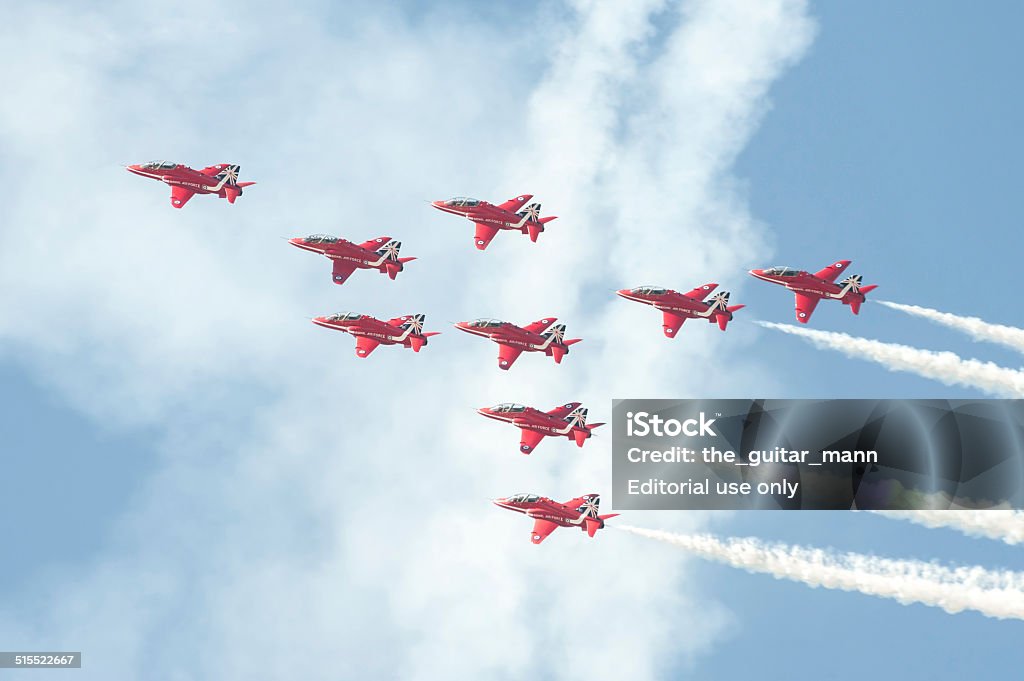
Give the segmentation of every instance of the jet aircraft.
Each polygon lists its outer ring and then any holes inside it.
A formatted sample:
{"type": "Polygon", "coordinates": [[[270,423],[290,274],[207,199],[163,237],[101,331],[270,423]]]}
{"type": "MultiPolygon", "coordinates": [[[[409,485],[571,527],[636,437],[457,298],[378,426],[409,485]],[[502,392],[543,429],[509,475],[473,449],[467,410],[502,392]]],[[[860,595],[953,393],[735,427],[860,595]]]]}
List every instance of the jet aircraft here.
{"type": "Polygon", "coordinates": [[[556,219],[556,216],[540,217],[541,203],[532,203],[521,209],[533,196],[526,194],[509,200],[499,205],[494,205],[485,201],[464,197],[457,197],[452,199],[433,201],[432,205],[439,210],[464,217],[476,224],[475,243],[477,249],[484,250],[499,230],[516,230],[529,235],[531,241],[536,242],[546,223],[556,219]]]}
{"type": "Polygon", "coordinates": [[[530,454],[545,436],[562,436],[574,440],[579,447],[583,447],[584,441],[592,436],[592,431],[604,423],[586,424],[587,410],[577,402],[570,402],[555,408],[547,412],[517,404],[505,403],[478,409],[478,413],[489,418],[513,424],[521,430],[520,451],[524,454],[530,454]]]}
{"type": "Polygon", "coordinates": [[[835,280],[850,266],[851,260],[839,260],[812,274],[805,271],[783,266],[750,270],[750,274],[759,279],[784,286],[795,294],[795,312],[797,321],[806,325],[820,300],[825,299],[835,299],[850,307],[854,315],[858,314],[861,304],[865,301],[867,293],[877,288],[877,285],[861,286],[862,277],[858,275],[848,276],[837,284],[835,280]]]}
{"type": "Polygon", "coordinates": [[[683,294],[661,287],[647,286],[618,290],[617,294],[625,299],[650,305],[663,312],[663,330],[666,337],[673,338],[686,319],[705,319],[710,323],[717,322],[721,330],[726,330],[728,322],[733,319],[733,313],[745,307],[745,305],[728,306],[730,292],[721,292],[705,299],[717,287],[717,283],[708,283],[683,294]]]}
{"type": "Polygon", "coordinates": [[[603,528],[606,520],[619,515],[615,513],[599,515],[600,498],[598,494],[587,494],[562,503],[534,494],[520,493],[504,498],[493,499],[493,503],[503,508],[527,515],[535,520],[531,536],[532,543],[539,544],[558,527],[578,527],[592,537],[596,534],[597,530],[603,528]]]}
{"type": "Polygon", "coordinates": [[[402,243],[387,236],[378,237],[359,244],[340,238],[324,234],[289,239],[289,243],[299,248],[326,256],[333,261],[333,280],[335,284],[343,284],[356,269],[376,269],[382,274],[386,273],[392,280],[396,279],[398,273],[404,270],[404,264],[417,259],[413,257],[398,257],[402,243]]]}
{"type": "Polygon", "coordinates": [[[556,318],[548,317],[534,322],[524,327],[494,319],[481,319],[456,323],[455,327],[465,332],[492,340],[499,345],[498,366],[503,370],[509,369],[522,352],[541,352],[553,358],[557,365],[569,351],[569,347],[583,339],[565,339],[565,324],[556,324],[556,318]]]}
{"type": "Polygon", "coordinates": [[[356,337],[356,355],[364,359],[380,345],[401,345],[416,352],[428,343],[428,338],[439,334],[439,332],[423,332],[423,323],[426,316],[422,314],[408,315],[391,319],[385,322],[368,315],[348,312],[313,318],[312,322],[320,326],[348,333],[356,337]]]}
{"type": "Polygon", "coordinates": [[[171,186],[171,206],[181,209],[195,194],[215,194],[233,203],[237,197],[242,195],[244,187],[256,184],[255,182],[238,182],[240,166],[231,164],[219,164],[196,170],[184,165],[166,161],[155,161],[147,163],[125,166],[128,171],[138,175],[162,181],[171,186]]]}

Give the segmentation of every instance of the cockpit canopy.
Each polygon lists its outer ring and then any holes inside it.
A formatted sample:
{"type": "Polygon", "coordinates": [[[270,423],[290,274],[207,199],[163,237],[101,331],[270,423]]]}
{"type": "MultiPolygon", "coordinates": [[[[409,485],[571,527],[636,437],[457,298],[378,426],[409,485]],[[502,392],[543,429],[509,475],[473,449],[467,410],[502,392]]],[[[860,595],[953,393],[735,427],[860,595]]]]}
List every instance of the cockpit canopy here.
{"type": "Polygon", "coordinates": [[[482,203],[480,200],[467,197],[455,197],[444,202],[445,206],[456,207],[471,207],[476,206],[482,203]]]}
{"type": "Polygon", "coordinates": [[[497,413],[516,413],[523,412],[527,409],[523,405],[511,403],[501,403],[491,408],[491,411],[497,413]]]}
{"type": "Polygon", "coordinates": [[[799,274],[801,270],[785,266],[777,266],[764,270],[764,274],[778,276],[791,277],[799,274]]]}
{"type": "Polygon", "coordinates": [[[486,328],[499,327],[504,323],[501,320],[484,318],[480,318],[468,322],[468,327],[481,328],[486,328]]]}
{"type": "Polygon", "coordinates": [[[141,165],[142,169],[148,169],[152,170],[159,169],[173,169],[178,165],[174,162],[166,161],[152,161],[141,165]]]}
{"type": "Polygon", "coordinates": [[[516,503],[533,503],[539,500],[539,495],[527,493],[516,493],[508,498],[508,501],[516,503]]]}
{"type": "Polygon", "coordinates": [[[631,293],[642,295],[656,295],[654,296],[664,295],[668,290],[664,288],[655,286],[642,286],[631,289],[631,293]]]}
{"type": "Polygon", "coordinates": [[[327,317],[327,321],[337,322],[340,321],[351,321],[360,319],[363,315],[351,312],[342,312],[333,314],[327,317]]]}
{"type": "Polygon", "coordinates": [[[315,234],[304,238],[304,242],[312,244],[328,244],[337,243],[339,239],[333,236],[325,234],[315,234]]]}

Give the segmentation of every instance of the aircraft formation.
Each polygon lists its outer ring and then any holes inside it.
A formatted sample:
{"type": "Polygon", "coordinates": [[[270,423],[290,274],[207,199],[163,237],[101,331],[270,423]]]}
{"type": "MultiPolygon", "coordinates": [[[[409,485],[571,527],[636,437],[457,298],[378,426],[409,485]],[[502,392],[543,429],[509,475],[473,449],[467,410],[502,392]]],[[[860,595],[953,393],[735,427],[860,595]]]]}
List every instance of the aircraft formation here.
{"type": "MultiPolygon", "coordinates": [[[[852,261],[841,259],[813,273],[788,267],[774,267],[749,270],[752,277],[782,286],[795,294],[796,321],[806,325],[820,300],[838,300],[856,315],[874,285],[862,285],[861,275],[851,275],[836,283],[852,261]]],[[[684,293],[658,286],[640,286],[616,291],[617,295],[627,300],[648,305],[662,312],[662,326],[665,337],[674,338],[686,320],[705,320],[724,331],[743,305],[730,305],[730,292],[713,293],[719,284],[709,282],[684,293]]],[[[499,369],[508,371],[523,353],[542,353],[559,365],[579,338],[565,339],[566,327],[551,315],[521,327],[510,322],[486,318],[454,323],[456,329],[497,343],[499,369]]],[[[510,402],[477,409],[482,416],[516,426],[520,431],[519,452],[530,455],[545,437],[564,437],[582,447],[602,423],[587,423],[588,410],[578,402],[569,402],[546,411],[510,402]]],[[[332,282],[344,285],[357,270],[374,270],[394,280],[415,257],[400,257],[401,242],[384,235],[358,244],[339,237],[317,234],[289,239],[292,246],[327,257],[332,263],[332,282]]],[[[481,200],[463,197],[430,202],[438,210],[466,218],[475,224],[474,246],[483,251],[500,231],[520,232],[535,242],[555,216],[540,217],[541,203],[529,203],[533,195],[523,194],[497,205],[481,200]]],[[[410,314],[383,321],[366,313],[344,312],[312,318],[315,325],[353,335],[357,357],[366,358],[380,345],[399,346],[419,352],[437,332],[424,331],[425,314],[410,314]]],[[[125,167],[130,173],[162,181],[171,187],[171,206],[180,209],[196,194],[214,194],[233,203],[252,182],[239,182],[239,165],[221,163],[198,170],[174,162],[156,161],[125,167]]],[[[539,495],[522,493],[492,501],[497,505],[535,519],[530,541],[538,545],[558,527],[578,527],[592,537],[615,514],[599,515],[599,495],[591,493],[560,503],[539,495]]]]}

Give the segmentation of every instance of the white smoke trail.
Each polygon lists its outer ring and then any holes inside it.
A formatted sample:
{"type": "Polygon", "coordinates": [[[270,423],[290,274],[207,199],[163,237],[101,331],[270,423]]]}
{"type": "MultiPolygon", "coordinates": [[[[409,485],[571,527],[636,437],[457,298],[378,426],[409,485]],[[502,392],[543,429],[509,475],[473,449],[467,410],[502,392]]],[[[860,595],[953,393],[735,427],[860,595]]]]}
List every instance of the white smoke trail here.
{"type": "Polygon", "coordinates": [[[836,553],[820,549],[765,542],[752,538],[720,538],[707,534],[686,535],[621,525],[615,527],[637,535],[672,544],[700,557],[750,571],[769,574],[779,579],[787,579],[811,586],[851,591],[895,600],[903,604],[918,603],[941,608],[950,614],[972,609],[990,617],[1024,619],[1024,573],[989,570],[979,566],[947,567],[915,560],[888,559],[856,553],[836,553]]]}
{"type": "Polygon", "coordinates": [[[1000,540],[1011,545],[1024,543],[1024,512],[1009,510],[910,510],[906,511],[875,511],[873,512],[886,517],[905,520],[931,528],[951,528],[972,536],[977,536],[1000,540]]]}
{"type": "Polygon", "coordinates": [[[891,370],[909,372],[947,384],[973,387],[994,395],[1004,397],[1024,397],[1024,372],[1002,367],[990,362],[962,358],[954,353],[946,351],[930,351],[900,344],[889,343],[852,336],[844,333],[822,331],[797,327],[792,325],[758,321],[760,325],[794,335],[806,338],[818,347],[836,350],[851,357],[876,362],[891,370]]]}
{"type": "Polygon", "coordinates": [[[875,301],[887,307],[921,317],[956,330],[964,332],[976,340],[996,343],[1020,352],[1024,352],[1024,329],[1004,325],[989,323],[977,317],[965,317],[928,308],[914,305],[909,305],[886,301],[875,301]]]}

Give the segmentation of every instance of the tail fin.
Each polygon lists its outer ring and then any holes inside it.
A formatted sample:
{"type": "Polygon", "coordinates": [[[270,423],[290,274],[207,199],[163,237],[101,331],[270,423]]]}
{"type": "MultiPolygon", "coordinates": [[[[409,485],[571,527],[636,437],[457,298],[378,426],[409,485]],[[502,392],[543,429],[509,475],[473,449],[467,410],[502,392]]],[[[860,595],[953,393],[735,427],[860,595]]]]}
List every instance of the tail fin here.
{"type": "Polygon", "coordinates": [[[384,256],[386,261],[391,262],[400,262],[399,254],[402,244],[400,241],[391,239],[380,248],[375,251],[379,256],[384,256]]]}
{"type": "Polygon", "coordinates": [[[229,164],[216,175],[215,178],[219,184],[222,180],[225,186],[234,186],[238,185],[238,178],[240,171],[240,166],[236,164],[229,164]]]}
{"type": "Polygon", "coordinates": [[[600,500],[600,495],[592,493],[581,496],[581,503],[576,509],[580,514],[580,518],[583,522],[583,527],[589,536],[593,537],[600,528],[604,527],[604,519],[618,514],[611,514],[607,516],[602,516],[599,514],[600,500]]]}
{"type": "Polygon", "coordinates": [[[423,326],[425,319],[425,314],[414,314],[394,318],[388,321],[389,324],[403,329],[403,333],[397,340],[403,340],[411,336],[423,336],[423,326]]]}
{"type": "Polygon", "coordinates": [[[541,203],[531,203],[516,214],[521,218],[526,218],[526,222],[533,221],[538,221],[541,208],[541,203]]]}
{"type": "Polygon", "coordinates": [[[562,344],[566,328],[564,324],[559,323],[551,326],[540,335],[546,340],[550,338],[552,344],[562,344]]]}

